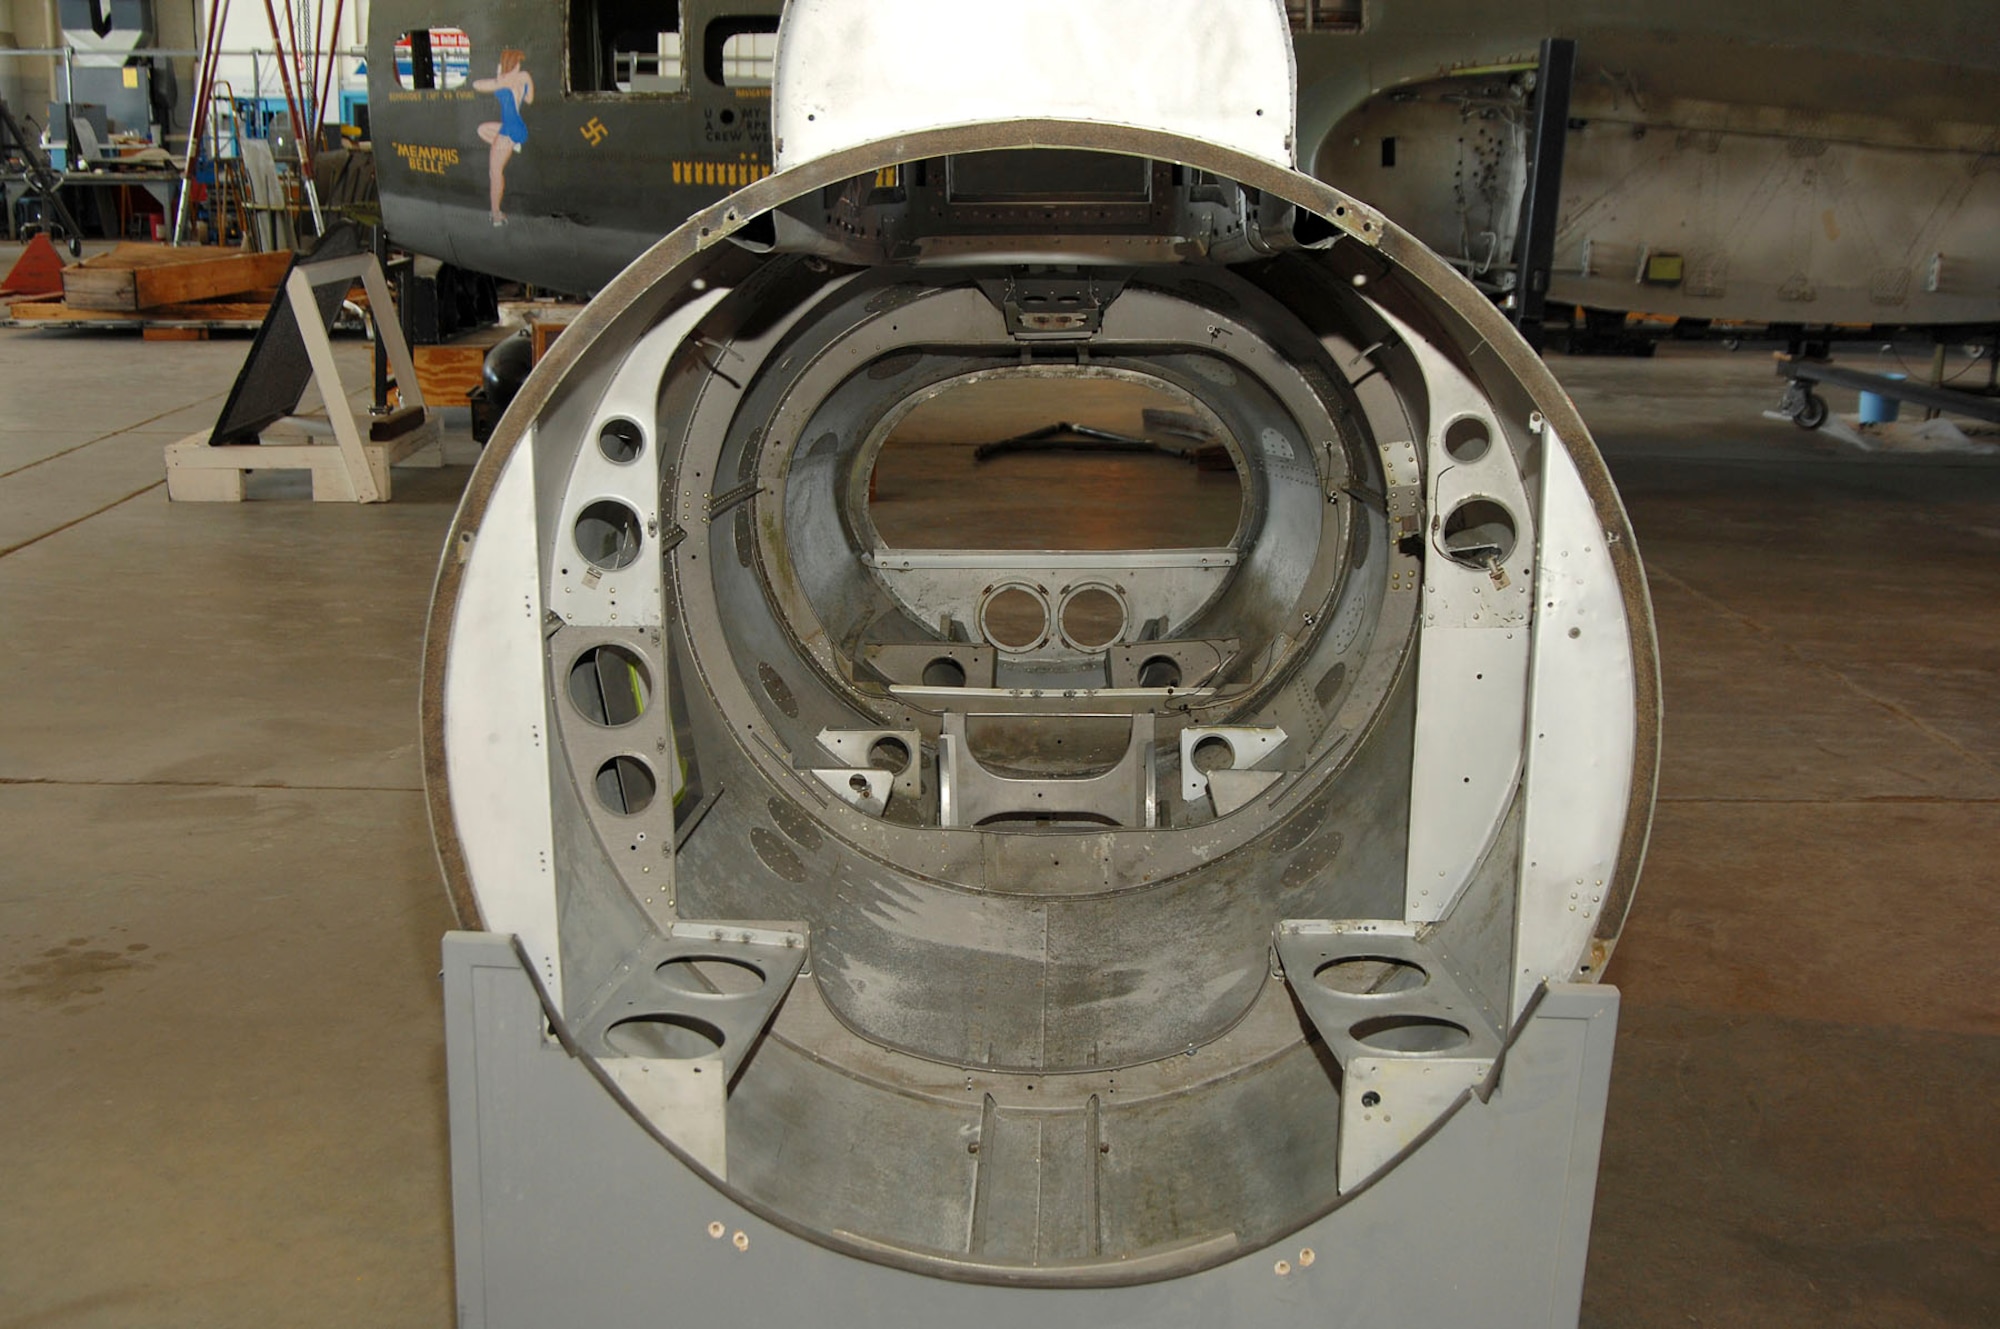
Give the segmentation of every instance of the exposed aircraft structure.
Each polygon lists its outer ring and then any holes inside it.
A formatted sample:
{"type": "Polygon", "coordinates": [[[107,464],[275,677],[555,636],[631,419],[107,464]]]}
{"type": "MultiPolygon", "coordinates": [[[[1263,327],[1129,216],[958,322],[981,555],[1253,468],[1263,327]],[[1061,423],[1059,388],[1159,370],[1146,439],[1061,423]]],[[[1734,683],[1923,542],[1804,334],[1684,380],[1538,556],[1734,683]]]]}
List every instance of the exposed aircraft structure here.
{"type": "Polygon", "coordinates": [[[1675,7],[1569,0],[1529,9],[1468,0],[1418,4],[1368,3],[1362,32],[1300,34],[1301,150],[1316,175],[1368,198],[1486,286],[1509,291],[1536,42],[1553,34],[1577,41],[1550,299],[1588,307],[1779,324],[1994,324],[2000,315],[2000,53],[1988,5],[1931,5],[1919,20],[1881,5],[1746,5],[1703,0],[1675,7]]]}
{"type": "MultiPolygon", "coordinates": [[[[1987,4],[1958,0],[1926,7],[1920,22],[1879,4],[1758,4],[1697,0],[1668,9],[1634,0],[1560,0],[1533,8],[1494,0],[1299,0],[1291,5],[1301,78],[1297,155],[1318,178],[1370,200],[1503,299],[1512,280],[1512,246],[1524,173],[1522,130],[1538,42],[1554,35],[1578,41],[1552,299],[1588,307],[1776,323],[1992,324],[2000,321],[2000,91],[2000,61],[1987,4]]],[[[594,291],[680,219],[770,170],[768,59],[778,0],[685,0],[662,7],[619,0],[468,0],[456,11],[380,0],[370,19],[371,97],[386,221],[399,243],[470,269],[570,290],[594,291]],[[496,77],[509,50],[536,81],[537,99],[518,114],[529,137],[505,163],[505,223],[495,226],[490,201],[493,152],[478,128],[504,118],[499,98],[472,85],[496,77]],[[409,54],[433,44],[441,53],[427,65],[409,54]]]]}
{"type": "Polygon", "coordinates": [[[775,171],[695,214],[609,284],[527,380],[478,466],[440,568],[426,663],[427,774],[440,855],[463,920],[514,937],[546,1005],[512,1044],[500,988],[478,988],[448,950],[463,1288],[571,1314],[662,1290],[740,1324],[811,1311],[831,1323],[987,1322],[1024,1309],[1041,1324],[1323,1322],[1327,1306],[1575,1317],[1616,995],[1598,985],[1635,889],[1653,798],[1659,708],[1650,609],[1629,525],[1574,406],[1486,297],[1375,208],[1292,169],[1291,54],[1281,10],[1252,0],[952,7],[797,0],[777,58],[775,171]],[[961,394],[1013,395],[1073,423],[1065,403],[1099,391],[1145,392],[1175,429],[1225,451],[1242,490],[1232,533],[1203,547],[959,549],[949,528],[890,539],[870,481],[917,414],[961,394]],[[600,1124],[607,1094],[653,1138],[600,1124]],[[1419,1276],[1441,1247],[1466,1277],[1419,1276]],[[1115,38],[1129,58],[1106,72],[1093,55],[1115,38]]]}

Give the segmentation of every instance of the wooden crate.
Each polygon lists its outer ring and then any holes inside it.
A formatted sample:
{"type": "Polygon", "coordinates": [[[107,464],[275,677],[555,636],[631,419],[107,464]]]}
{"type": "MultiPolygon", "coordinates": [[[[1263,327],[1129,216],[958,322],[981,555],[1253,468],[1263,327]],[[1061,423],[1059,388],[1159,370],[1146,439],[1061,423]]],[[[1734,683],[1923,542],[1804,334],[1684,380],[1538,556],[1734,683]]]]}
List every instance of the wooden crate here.
{"type": "Polygon", "coordinates": [[[431,407],[469,405],[469,392],[481,382],[485,358],[494,345],[516,330],[501,325],[472,331],[443,344],[412,347],[412,355],[419,386],[424,400],[431,407]]]}
{"type": "Polygon", "coordinates": [[[531,350],[531,364],[538,364],[554,341],[568,325],[569,320],[566,316],[559,319],[537,318],[530,322],[531,350]]]}
{"type": "Polygon", "coordinates": [[[252,253],[201,247],[177,248],[165,245],[123,243],[108,253],[68,267],[62,272],[64,303],[72,309],[132,313],[276,288],[293,261],[290,252],[252,253]]]}

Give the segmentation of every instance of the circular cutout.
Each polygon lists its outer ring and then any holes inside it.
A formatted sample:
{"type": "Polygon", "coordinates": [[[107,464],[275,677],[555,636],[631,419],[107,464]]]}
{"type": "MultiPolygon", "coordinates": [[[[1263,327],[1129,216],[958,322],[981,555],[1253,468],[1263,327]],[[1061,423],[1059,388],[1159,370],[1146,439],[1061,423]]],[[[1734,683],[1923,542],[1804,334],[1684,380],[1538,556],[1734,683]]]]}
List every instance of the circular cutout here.
{"type": "Polygon", "coordinates": [[[1141,664],[1137,676],[1139,686],[1145,688],[1175,688],[1181,686],[1182,672],[1178,661],[1172,657],[1163,655],[1149,658],[1141,664]]]}
{"type": "Polygon", "coordinates": [[[1119,639],[1125,629],[1127,614],[1123,600],[1108,587],[1092,585],[1074,590],[1063,602],[1059,617],[1062,636],[1066,643],[1079,650],[1092,651],[1104,649],[1119,639]]]}
{"type": "Polygon", "coordinates": [[[985,639],[1002,650],[1019,652],[1034,649],[1047,639],[1049,631],[1048,609],[1041,596],[1021,584],[1010,584],[996,589],[985,598],[980,611],[980,626],[985,639]]]}
{"type": "Polygon", "coordinates": [[[1235,760],[1234,748],[1226,739],[1215,735],[1208,735],[1195,742],[1190,755],[1193,766],[1196,770],[1205,774],[1212,771],[1233,768],[1235,760]]]}
{"type": "Polygon", "coordinates": [[[633,722],[645,711],[650,695],[650,673],[644,661],[633,651],[621,645],[605,644],[585,650],[571,665],[567,683],[570,699],[580,714],[593,723],[613,728],[633,722]]]}
{"type": "Polygon", "coordinates": [[[594,781],[597,800],[609,811],[623,815],[636,814],[649,806],[657,793],[657,782],[653,772],[643,759],[629,755],[620,755],[605,761],[597,770],[594,781]]]}
{"type": "Polygon", "coordinates": [[[645,446],[644,432],[636,422],[626,418],[613,418],[601,427],[598,439],[599,450],[606,459],[618,464],[629,464],[640,456],[645,446]]]}
{"type": "Polygon", "coordinates": [[[662,985],[675,991],[698,996],[737,996],[757,991],[766,981],[766,975],[753,964],[733,958],[714,956],[696,956],[670,960],[658,966],[654,973],[662,985]]]}
{"type": "Polygon", "coordinates": [[[1472,498],[1461,502],[1446,518],[1441,531],[1443,550],[1452,560],[1468,567],[1487,569],[1505,560],[1513,550],[1517,537],[1515,522],[1510,512],[1502,505],[1490,499],[1472,498]]]}
{"type": "Polygon", "coordinates": [[[1454,421],[1445,431],[1443,445],[1448,455],[1458,462],[1468,464],[1479,461],[1487,454],[1490,446],[1490,434],[1485,421],[1475,416],[1467,416],[1454,421]]]}
{"type": "Polygon", "coordinates": [[[1430,976],[1420,965],[1384,956],[1350,956],[1330,961],[1316,969],[1314,979],[1329,991],[1356,996],[1378,996],[1415,990],[1427,984],[1430,976]]]}
{"type": "Polygon", "coordinates": [[[678,1014],[648,1014],[619,1021],[606,1030],[604,1042],[621,1055],[670,1060],[686,1060],[712,1055],[720,1051],[725,1037],[719,1029],[705,1021],[678,1014]]]}
{"type": "Polygon", "coordinates": [[[925,687],[954,688],[965,687],[967,680],[967,674],[962,664],[950,657],[937,657],[927,663],[920,678],[925,687]]]}
{"type": "Polygon", "coordinates": [[[1414,1053],[1439,1053],[1459,1048],[1470,1041],[1469,1032],[1462,1026],[1436,1017],[1402,1014],[1385,1015],[1362,1021],[1351,1027],[1350,1036],[1365,1046],[1382,1051],[1414,1053]]]}
{"type": "Polygon", "coordinates": [[[574,537],[578,551],[594,566],[607,572],[629,567],[638,558],[643,534],[639,515],[628,505],[616,499],[601,499],[586,506],[579,514],[574,527],[574,537]]]}
{"type": "Polygon", "coordinates": [[[908,769],[912,756],[910,748],[902,739],[891,736],[883,736],[875,740],[868,749],[867,760],[870,768],[889,771],[899,775],[908,769]]]}

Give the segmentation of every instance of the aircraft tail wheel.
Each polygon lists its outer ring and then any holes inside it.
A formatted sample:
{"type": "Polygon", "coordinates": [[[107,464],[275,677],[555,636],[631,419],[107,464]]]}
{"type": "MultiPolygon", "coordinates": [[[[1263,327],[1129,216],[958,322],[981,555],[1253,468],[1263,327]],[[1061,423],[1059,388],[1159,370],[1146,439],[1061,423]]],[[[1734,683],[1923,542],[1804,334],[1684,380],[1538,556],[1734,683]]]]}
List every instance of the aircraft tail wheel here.
{"type": "Polygon", "coordinates": [[[1795,423],[1799,428],[1810,431],[1818,429],[1826,423],[1830,413],[1829,408],[1824,399],[1808,389],[1804,394],[1802,403],[1793,418],[1795,423]]]}

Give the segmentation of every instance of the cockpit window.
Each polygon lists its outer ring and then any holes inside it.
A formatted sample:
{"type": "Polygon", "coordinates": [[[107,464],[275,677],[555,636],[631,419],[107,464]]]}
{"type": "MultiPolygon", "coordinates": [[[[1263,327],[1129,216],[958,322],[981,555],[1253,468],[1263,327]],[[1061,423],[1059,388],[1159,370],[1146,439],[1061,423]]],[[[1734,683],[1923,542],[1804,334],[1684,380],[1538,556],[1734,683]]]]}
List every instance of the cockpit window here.
{"type": "Polygon", "coordinates": [[[775,58],[778,15],[766,15],[722,17],[710,22],[704,34],[704,73],[714,85],[735,88],[758,88],[771,86],[775,58]]]}
{"type": "Polygon", "coordinates": [[[1287,13],[1294,31],[1347,33],[1358,32],[1364,27],[1364,0],[1286,0],[1287,13]]]}
{"type": "Polygon", "coordinates": [[[568,89],[571,93],[644,95],[679,94],[687,89],[682,35],[682,16],[678,5],[661,6],[656,0],[569,0],[568,89]]]}
{"type": "Polygon", "coordinates": [[[470,81],[470,41],[464,30],[448,27],[409,30],[397,38],[394,47],[394,67],[398,87],[407,90],[436,90],[462,87],[470,81]]]}

